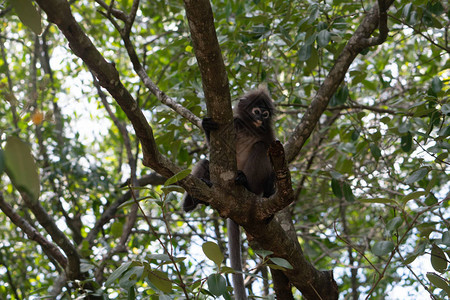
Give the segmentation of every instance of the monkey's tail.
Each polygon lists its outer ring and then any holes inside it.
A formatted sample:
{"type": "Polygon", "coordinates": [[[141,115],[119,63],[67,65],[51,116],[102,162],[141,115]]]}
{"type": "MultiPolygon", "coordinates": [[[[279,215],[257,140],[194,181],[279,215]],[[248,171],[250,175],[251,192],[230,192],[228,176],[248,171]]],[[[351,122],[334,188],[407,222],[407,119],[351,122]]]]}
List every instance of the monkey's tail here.
{"type": "Polygon", "coordinates": [[[228,235],[229,243],[229,254],[231,266],[235,271],[240,272],[232,274],[233,285],[235,297],[236,300],[247,300],[246,289],[245,291],[244,281],[242,273],[241,249],[240,230],[239,225],[232,220],[227,218],[228,235]]]}

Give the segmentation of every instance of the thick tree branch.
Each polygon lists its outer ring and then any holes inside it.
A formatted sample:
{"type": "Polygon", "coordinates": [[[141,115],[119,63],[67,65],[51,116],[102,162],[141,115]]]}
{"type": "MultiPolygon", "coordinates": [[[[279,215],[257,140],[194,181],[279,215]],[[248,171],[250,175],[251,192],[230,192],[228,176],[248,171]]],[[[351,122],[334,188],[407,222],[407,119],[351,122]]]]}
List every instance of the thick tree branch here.
{"type": "Polygon", "coordinates": [[[267,219],[286,207],[294,201],[294,192],[293,194],[290,172],[285,159],[285,153],[282,144],[278,141],[271,143],[268,151],[276,176],[276,193],[268,199],[262,198],[257,198],[256,211],[252,213],[254,214],[256,218],[262,220],[267,219]]]}
{"type": "Polygon", "coordinates": [[[223,60],[221,50],[216,35],[212,10],[209,0],[185,0],[184,2],[195,53],[202,77],[202,82],[209,116],[213,118],[219,125],[219,130],[211,132],[210,163],[211,179],[216,184],[223,184],[230,188],[234,186],[234,178],[236,169],[235,150],[235,134],[227,74],[223,60]]]}
{"type": "Polygon", "coordinates": [[[383,4],[383,11],[379,14],[378,5],[375,5],[367,14],[347,44],[342,51],[336,62],[325,79],[304,115],[301,121],[295,129],[292,135],[285,145],[286,155],[287,162],[293,161],[312,132],[320,117],[325,110],[330,99],[341,83],[350,65],[359,53],[364,49],[373,45],[379,44],[387,38],[386,11],[393,2],[393,0],[380,0],[383,4]],[[369,38],[378,27],[380,23],[380,37],[372,39],[369,38]]]}

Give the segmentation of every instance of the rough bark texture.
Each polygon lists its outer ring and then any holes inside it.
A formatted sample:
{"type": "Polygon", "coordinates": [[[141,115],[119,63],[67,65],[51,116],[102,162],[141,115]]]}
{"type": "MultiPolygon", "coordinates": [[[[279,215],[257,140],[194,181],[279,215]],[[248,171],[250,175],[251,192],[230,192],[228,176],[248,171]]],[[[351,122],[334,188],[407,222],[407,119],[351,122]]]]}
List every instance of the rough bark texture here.
{"type": "Polygon", "coordinates": [[[219,129],[211,132],[210,143],[210,169],[212,181],[221,184],[228,186],[232,186],[234,182],[234,172],[236,171],[235,148],[235,137],[229,87],[227,75],[220,48],[216,35],[213,15],[209,0],[184,0],[188,20],[195,53],[202,77],[202,83],[207,105],[208,114],[213,120],[219,124],[219,129]]]}

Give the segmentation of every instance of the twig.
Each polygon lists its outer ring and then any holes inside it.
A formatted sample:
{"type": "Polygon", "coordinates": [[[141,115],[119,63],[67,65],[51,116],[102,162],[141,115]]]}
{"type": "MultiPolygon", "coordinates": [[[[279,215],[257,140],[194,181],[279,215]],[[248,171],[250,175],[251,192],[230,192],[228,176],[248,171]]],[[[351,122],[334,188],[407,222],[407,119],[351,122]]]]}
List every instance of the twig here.
{"type": "Polygon", "coordinates": [[[180,283],[178,284],[182,289],[186,297],[186,299],[190,299],[189,295],[186,289],[186,285],[184,282],[177,264],[175,261],[174,257],[172,254],[167,248],[160,238],[156,231],[153,227],[151,223],[143,209],[140,205],[139,202],[135,196],[133,192],[133,187],[130,185],[128,186],[131,192],[133,199],[141,212],[149,227],[160,244],[164,251],[169,257],[169,258],[174,266],[175,269],[180,283]]]}
{"type": "Polygon", "coordinates": [[[43,236],[24,219],[18,214],[14,210],[10,204],[5,201],[3,197],[3,193],[0,192],[0,208],[9,218],[15,225],[22,229],[29,239],[37,242],[48,256],[54,258],[60,265],[64,270],[68,265],[67,259],[55,245],[49,241],[43,236]]]}

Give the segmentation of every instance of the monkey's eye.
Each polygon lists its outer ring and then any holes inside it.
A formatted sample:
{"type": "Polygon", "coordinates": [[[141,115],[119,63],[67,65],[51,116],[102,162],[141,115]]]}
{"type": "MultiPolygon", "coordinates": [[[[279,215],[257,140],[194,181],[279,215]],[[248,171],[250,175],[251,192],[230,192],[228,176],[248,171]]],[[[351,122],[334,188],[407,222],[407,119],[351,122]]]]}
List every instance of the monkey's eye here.
{"type": "Polygon", "coordinates": [[[258,108],[256,107],[252,109],[252,114],[256,115],[260,115],[261,114],[261,110],[258,108]]]}
{"type": "Polygon", "coordinates": [[[269,115],[269,111],[264,111],[262,114],[263,118],[268,118],[270,114],[269,115]]]}

